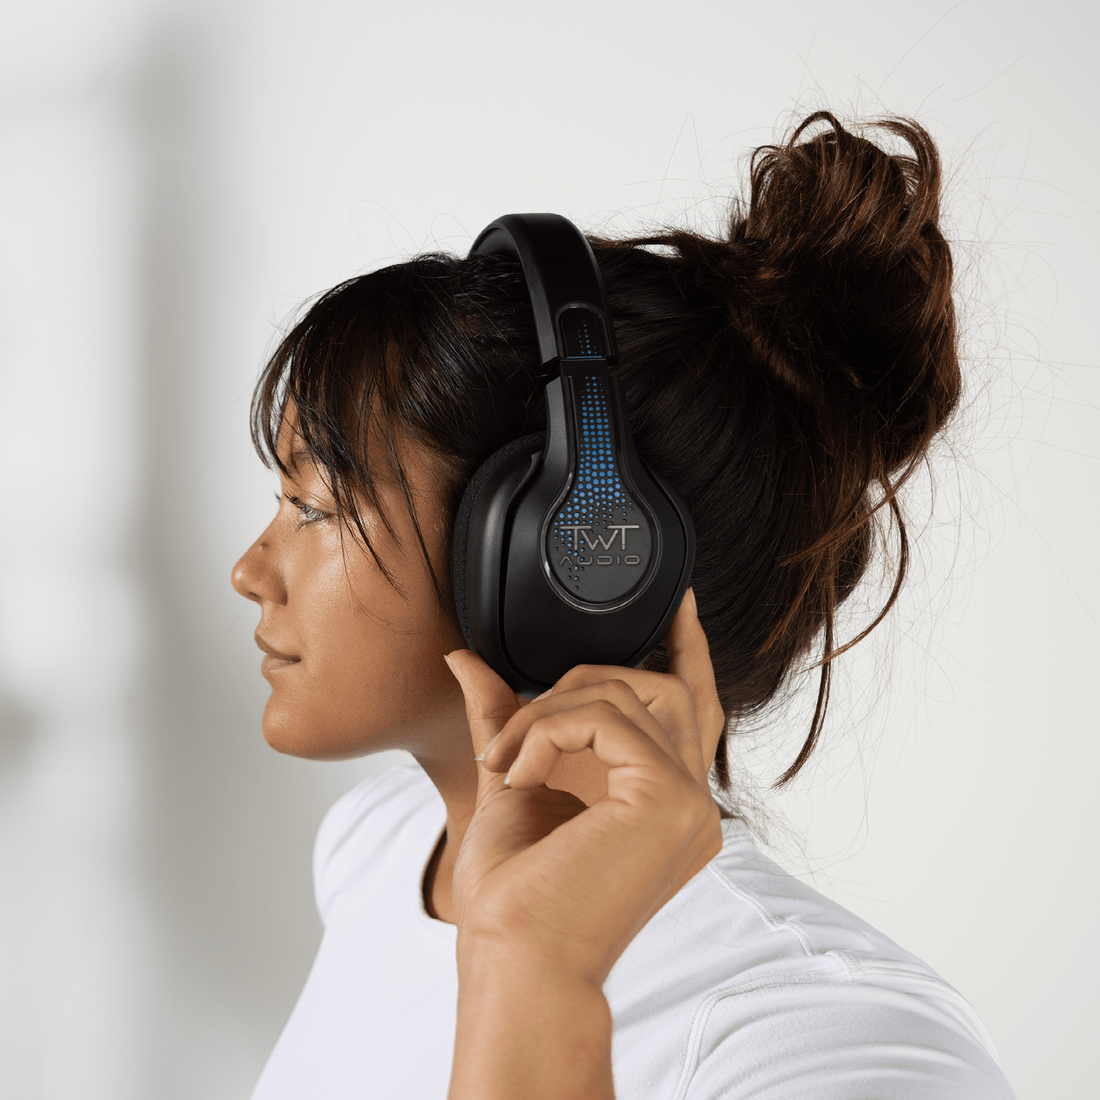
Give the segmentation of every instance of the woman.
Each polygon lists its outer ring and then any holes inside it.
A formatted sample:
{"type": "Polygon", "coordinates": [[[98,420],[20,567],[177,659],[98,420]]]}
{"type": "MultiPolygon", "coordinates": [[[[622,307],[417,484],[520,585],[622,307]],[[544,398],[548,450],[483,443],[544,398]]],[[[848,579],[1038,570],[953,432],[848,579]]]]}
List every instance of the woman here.
{"type": "Polygon", "coordinates": [[[878,132],[909,144],[913,155],[891,155],[822,112],[807,119],[785,145],[756,151],[748,207],[734,211],[727,240],[678,231],[624,241],[590,239],[607,287],[637,451],[686,501],[697,532],[693,580],[663,643],[640,668],[578,664],[534,702],[519,696],[464,642],[449,579],[451,536],[462,491],[484,459],[510,440],[546,428],[545,375],[520,264],[501,255],[425,256],[346,282],[317,300],[268,364],[254,400],[254,439],[281,474],[277,517],[234,568],[234,587],[263,609],[257,639],[272,692],[264,714],[264,735],[276,750],[323,760],[405,748],[418,762],[368,779],[330,810],[317,837],[314,886],[326,933],[306,986],[254,1094],[256,1100],[290,1097],[754,1097],[1011,1097],[992,1044],[968,1003],[922,962],[761,856],[738,809],[727,760],[740,718],[760,712],[807,662],[819,665],[817,705],[803,748],[779,781],[793,779],[814,748],[827,707],[836,610],[868,568],[876,533],[890,517],[901,538],[893,589],[872,628],[896,598],[908,552],[897,492],[955,408],[959,392],[949,249],[938,228],[939,162],[931,138],[912,121],[880,122],[878,132]]]}

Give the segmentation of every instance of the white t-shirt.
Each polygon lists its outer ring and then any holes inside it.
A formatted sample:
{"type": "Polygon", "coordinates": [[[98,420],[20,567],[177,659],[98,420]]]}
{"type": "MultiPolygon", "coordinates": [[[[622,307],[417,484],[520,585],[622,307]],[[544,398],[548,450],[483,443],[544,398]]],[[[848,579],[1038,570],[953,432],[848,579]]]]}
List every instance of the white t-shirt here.
{"type": "MultiPolygon", "coordinates": [[[[723,850],[650,920],[615,964],[603,988],[613,1016],[612,1063],[618,1100],[1013,1100],[992,1041],[969,1003],[920,960],[762,855],[743,821],[725,820],[723,850]]],[[[431,918],[423,908],[423,874],[445,824],[445,805],[421,767],[404,765],[370,777],[333,805],[320,827],[314,853],[314,881],[324,937],[302,993],[253,1093],[253,1100],[445,1100],[452,1061],[457,993],[455,926],[431,918]]]]}

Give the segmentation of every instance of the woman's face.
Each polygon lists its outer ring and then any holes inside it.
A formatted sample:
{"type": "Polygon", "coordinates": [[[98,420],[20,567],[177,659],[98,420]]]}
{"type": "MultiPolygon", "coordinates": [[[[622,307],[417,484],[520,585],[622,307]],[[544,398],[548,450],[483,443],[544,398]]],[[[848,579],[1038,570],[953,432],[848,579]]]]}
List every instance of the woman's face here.
{"type": "MultiPolygon", "coordinates": [[[[404,598],[388,583],[370,554],[335,519],[333,498],[300,440],[294,408],[289,406],[279,434],[279,455],[292,474],[281,478],[281,499],[274,520],[234,566],[232,582],[237,592],[260,605],[261,616],[255,639],[263,651],[262,673],[273,689],[262,716],[265,740],[280,752],[316,759],[342,759],[393,748],[405,749],[422,759],[470,748],[462,692],[443,660],[443,654],[466,645],[455,617],[442,614],[399,487],[388,480],[378,487],[400,544],[389,538],[379,517],[362,504],[361,517],[376,551],[405,594],[404,598]]],[[[410,482],[420,524],[437,573],[444,580],[450,574],[442,555],[446,544],[432,469],[422,451],[403,445],[403,468],[410,482]]]]}

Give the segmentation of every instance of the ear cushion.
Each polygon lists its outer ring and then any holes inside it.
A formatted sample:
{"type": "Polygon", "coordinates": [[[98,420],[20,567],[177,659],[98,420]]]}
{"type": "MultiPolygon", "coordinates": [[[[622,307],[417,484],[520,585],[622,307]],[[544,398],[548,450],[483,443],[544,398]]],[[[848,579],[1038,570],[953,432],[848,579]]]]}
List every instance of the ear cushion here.
{"type": "Polygon", "coordinates": [[[489,456],[477,469],[468,483],[460,502],[453,530],[451,551],[453,591],[459,622],[468,646],[473,649],[472,633],[467,598],[467,567],[471,536],[478,538],[480,532],[470,530],[470,519],[484,486],[501,467],[524,452],[529,457],[536,443],[540,451],[545,442],[546,432],[537,432],[512,441],[489,456]]]}

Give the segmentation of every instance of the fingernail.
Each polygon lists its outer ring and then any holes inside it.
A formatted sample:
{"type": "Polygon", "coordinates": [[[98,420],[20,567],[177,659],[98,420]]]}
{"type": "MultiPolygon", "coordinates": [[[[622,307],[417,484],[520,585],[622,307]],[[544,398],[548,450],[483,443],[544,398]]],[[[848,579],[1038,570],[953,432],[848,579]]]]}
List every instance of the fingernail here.
{"type": "Polygon", "coordinates": [[[552,693],[552,689],[548,689],[548,690],[537,696],[531,701],[537,701],[548,696],[552,693]]]}
{"type": "Polygon", "coordinates": [[[484,763],[488,755],[499,737],[499,733],[491,739],[484,747],[481,753],[477,754],[474,758],[475,762],[484,763]]]}
{"type": "Polygon", "coordinates": [[[510,786],[510,773],[506,774],[503,780],[503,785],[507,787],[510,786]]]}

